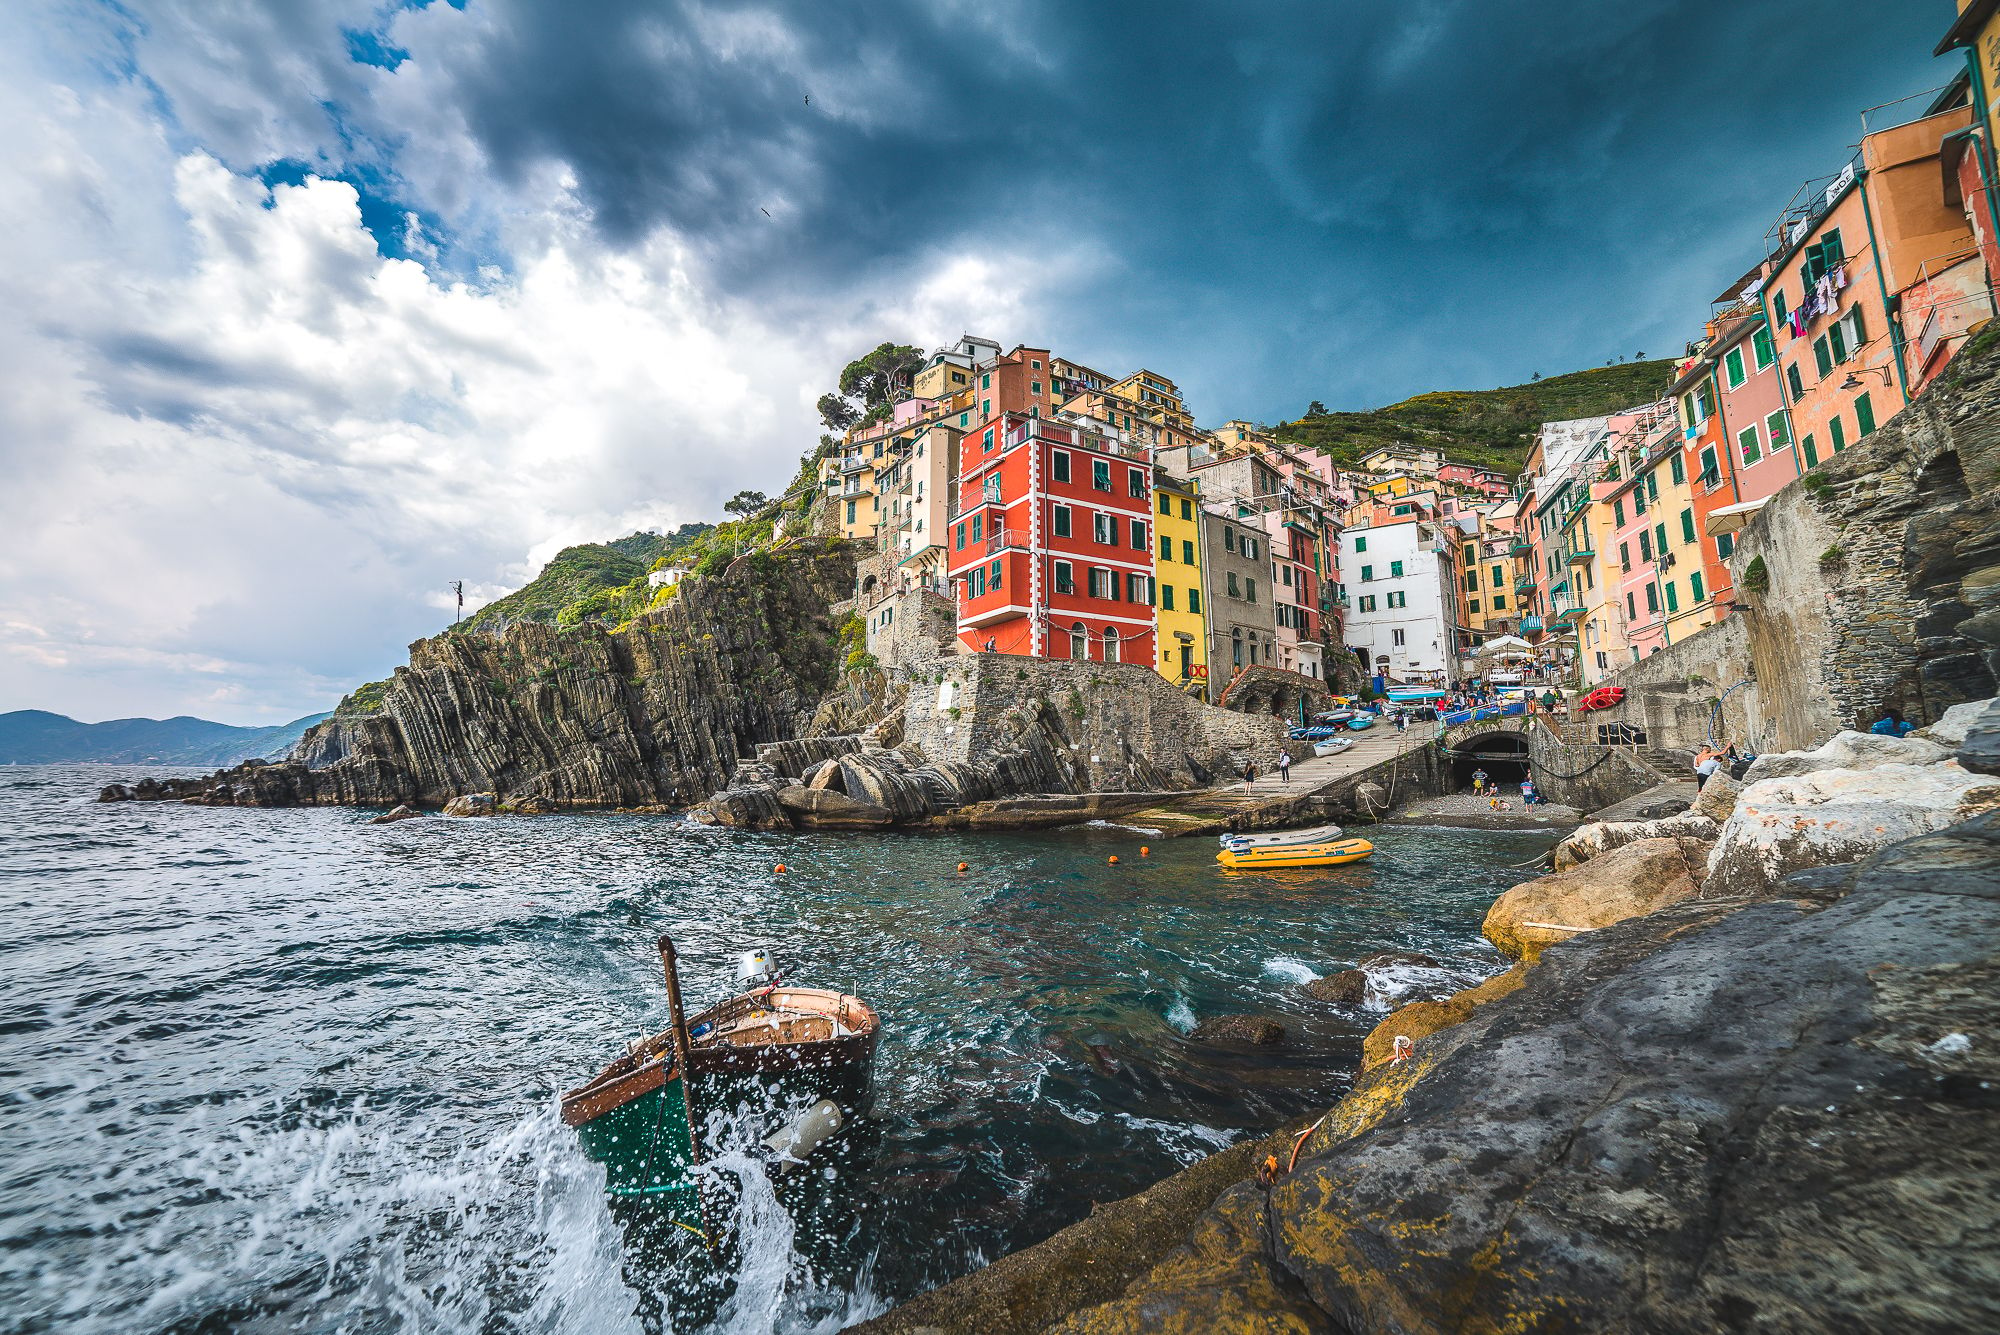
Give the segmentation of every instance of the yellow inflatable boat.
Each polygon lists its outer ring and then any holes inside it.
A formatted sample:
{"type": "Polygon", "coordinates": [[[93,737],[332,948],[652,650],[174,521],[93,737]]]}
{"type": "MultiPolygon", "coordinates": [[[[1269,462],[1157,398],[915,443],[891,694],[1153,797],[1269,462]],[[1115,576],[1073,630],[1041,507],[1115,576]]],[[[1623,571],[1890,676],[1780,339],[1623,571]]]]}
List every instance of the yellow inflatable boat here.
{"type": "Polygon", "coordinates": [[[1215,859],[1224,866],[1235,869],[1288,868],[1337,865],[1361,860],[1373,855],[1373,845],[1366,840],[1346,837],[1339,826],[1326,826],[1262,835],[1227,834],[1221,837],[1222,849],[1215,859]]]}

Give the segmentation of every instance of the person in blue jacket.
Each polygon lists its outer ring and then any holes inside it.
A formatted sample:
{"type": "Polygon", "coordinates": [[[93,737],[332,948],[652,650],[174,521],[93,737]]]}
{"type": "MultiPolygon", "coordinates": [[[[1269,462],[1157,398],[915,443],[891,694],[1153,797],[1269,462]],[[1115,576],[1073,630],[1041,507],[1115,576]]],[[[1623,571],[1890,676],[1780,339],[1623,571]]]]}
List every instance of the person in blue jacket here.
{"type": "Polygon", "coordinates": [[[1915,729],[1915,725],[1905,720],[1898,710],[1890,708],[1884,710],[1884,717],[1873,725],[1870,730],[1872,734],[1900,737],[1906,736],[1915,729]]]}

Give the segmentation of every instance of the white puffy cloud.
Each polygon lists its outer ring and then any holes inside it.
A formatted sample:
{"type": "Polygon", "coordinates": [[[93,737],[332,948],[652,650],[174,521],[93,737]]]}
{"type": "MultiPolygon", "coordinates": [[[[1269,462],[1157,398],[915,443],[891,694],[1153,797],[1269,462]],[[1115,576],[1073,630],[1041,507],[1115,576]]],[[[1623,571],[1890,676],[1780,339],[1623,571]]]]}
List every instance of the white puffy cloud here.
{"type": "MultiPolygon", "coordinates": [[[[245,165],[263,155],[324,160],[308,110],[327,77],[314,62],[216,90],[186,118],[139,69],[108,73],[79,27],[8,33],[0,20],[0,111],[18,131],[0,145],[0,302],[25,318],[0,322],[0,695],[0,710],[41,706],[86,717],[192,712],[239,722],[270,721],[329,706],[342,690],[401,662],[404,644],[448,619],[450,579],[487,598],[516,586],[561,545],[713,516],[737,487],[781,488],[818,435],[810,404],[848,355],[887,336],[942,341],[966,327],[1015,330],[1033,311],[1003,258],[937,254],[839,300],[835,319],[755,308],[712,290],[686,248],[664,229],[618,251],[594,240],[561,170],[485,189],[493,265],[462,275],[422,262],[433,239],[389,259],[365,225],[355,187],[322,177],[268,188],[245,165]],[[222,124],[217,153],[188,134],[191,120],[222,124]]],[[[477,160],[441,121],[430,164],[477,160]]]]}

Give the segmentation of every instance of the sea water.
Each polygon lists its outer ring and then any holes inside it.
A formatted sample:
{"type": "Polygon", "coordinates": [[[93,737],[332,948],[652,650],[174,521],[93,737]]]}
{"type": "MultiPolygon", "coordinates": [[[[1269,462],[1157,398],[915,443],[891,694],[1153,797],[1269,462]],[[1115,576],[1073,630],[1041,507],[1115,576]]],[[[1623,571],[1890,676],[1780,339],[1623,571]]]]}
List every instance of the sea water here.
{"type": "Polygon", "coordinates": [[[1165,840],[1121,826],[1014,835],[760,834],[707,828],[678,818],[602,814],[367,824],[371,812],[92,803],[99,785],[132,774],[84,765],[0,769],[0,1147],[0,1331],[179,1332],[829,1332],[1039,1239],[1213,1151],[1337,1099],[1398,978],[1386,975],[1356,1008],[1312,1002],[1300,984],[1380,950],[1423,951],[1462,984],[1501,967],[1477,933],[1484,910],[1548,836],[1384,827],[1372,861],[1324,870],[1228,872],[1214,864],[1212,839],[1165,840]],[[675,936],[691,1009],[728,995],[735,951],[769,944],[792,981],[858,992],[883,1015],[872,1122],[842,1171],[851,1213],[799,1222],[749,1155],[723,1155],[735,1244],[700,1305],[676,1304],[689,1258],[644,1245],[556,1114],[556,1097],[665,1020],[656,936],[675,936]],[[1251,1012],[1277,1015],[1290,1032],[1280,1047],[1243,1050],[1190,1039],[1202,1018],[1251,1012]]]}

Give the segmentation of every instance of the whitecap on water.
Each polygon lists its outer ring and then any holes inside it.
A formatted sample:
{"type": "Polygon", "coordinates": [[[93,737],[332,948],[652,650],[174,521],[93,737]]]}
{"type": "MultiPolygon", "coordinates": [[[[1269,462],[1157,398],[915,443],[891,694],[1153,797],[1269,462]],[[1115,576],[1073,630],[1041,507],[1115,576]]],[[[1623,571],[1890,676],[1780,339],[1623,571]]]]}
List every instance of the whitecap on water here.
{"type": "Polygon", "coordinates": [[[1121,830],[1159,838],[1163,832],[1159,829],[1121,823],[1103,819],[1095,819],[1084,823],[1089,827],[1121,830]]]}
{"type": "Polygon", "coordinates": [[[1147,1135],[1180,1164],[1191,1164],[1232,1145],[1240,1138],[1241,1133],[1192,1123],[1175,1123],[1119,1112],[1114,1115],[1117,1121],[1147,1135]]]}
{"type": "Polygon", "coordinates": [[[1284,982],[1298,985],[1309,983],[1321,977],[1321,973],[1302,960],[1288,956],[1277,956],[1263,962],[1262,972],[1284,982]]]}
{"type": "Polygon", "coordinates": [[[1164,1019],[1175,1029],[1183,1035],[1190,1034],[1196,1026],[1197,1018],[1191,1006],[1185,997],[1177,995],[1164,1014],[1164,1019]]]}

